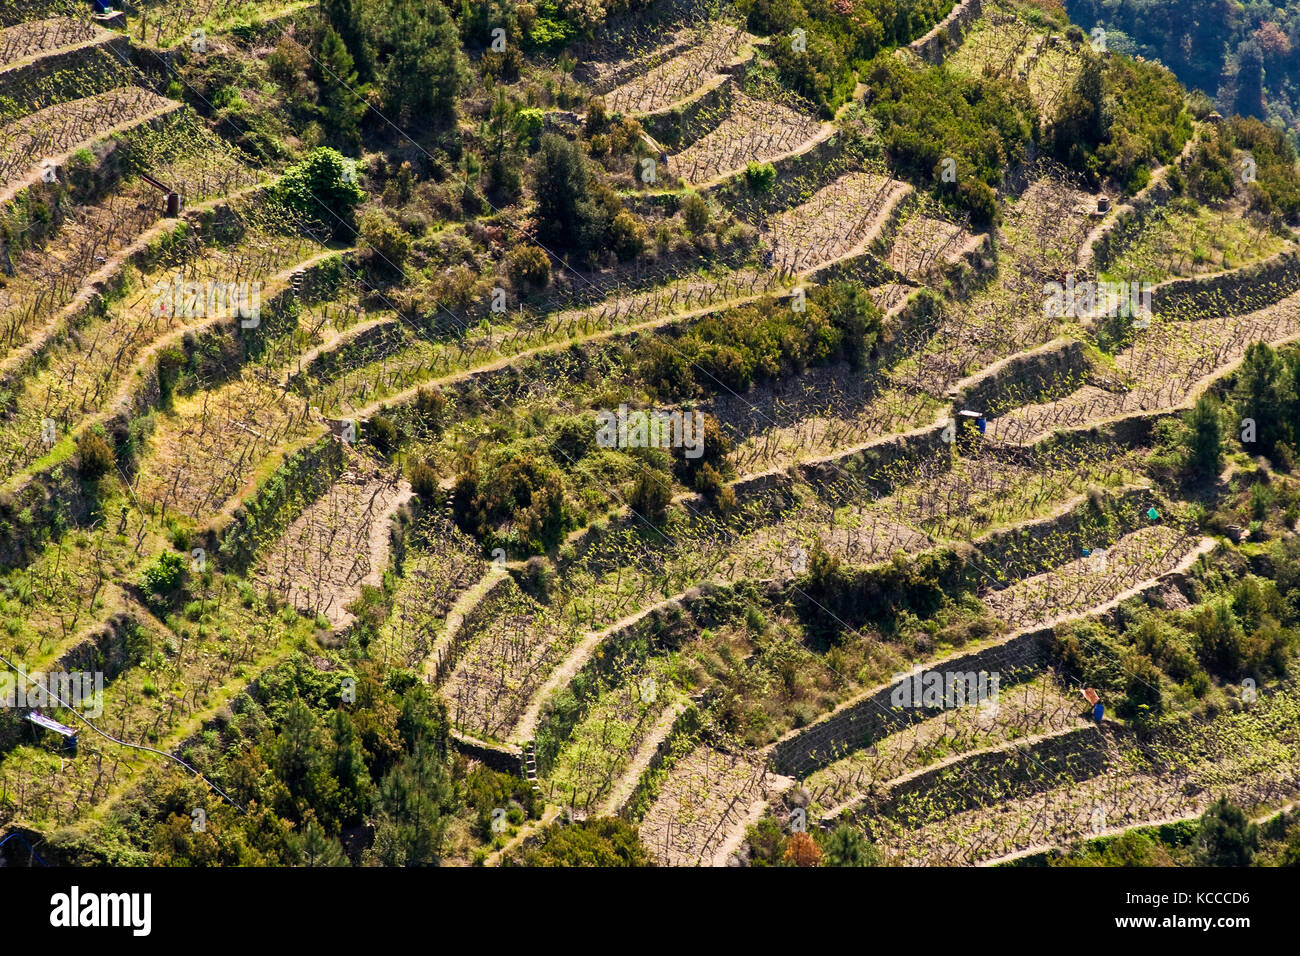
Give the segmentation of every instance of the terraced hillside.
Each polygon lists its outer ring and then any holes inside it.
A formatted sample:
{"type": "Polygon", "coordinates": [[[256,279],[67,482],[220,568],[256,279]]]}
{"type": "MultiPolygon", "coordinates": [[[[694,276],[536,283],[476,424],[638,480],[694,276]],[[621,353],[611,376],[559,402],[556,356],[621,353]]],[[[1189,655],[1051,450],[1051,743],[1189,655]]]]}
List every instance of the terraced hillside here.
{"type": "Polygon", "coordinates": [[[377,0],[350,4],[139,3],[108,19],[66,4],[0,3],[0,661],[25,693],[0,711],[0,828],[66,864],[338,864],[977,865],[1078,852],[1086,840],[1208,811],[1222,797],[1256,817],[1298,797],[1295,662],[1300,645],[1300,494],[1293,474],[1300,435],[1300,166],[1282,134],[1202,107],[1160,66],[1100,50],[1050,2],[999,0],[831,5],[649,0],[612,8],[377,0]],[[93,674],[94,701],[27,694],[40,674],[93,674]],[[78,733],[76,753],[28,718],[39,710],[78,733]]]}

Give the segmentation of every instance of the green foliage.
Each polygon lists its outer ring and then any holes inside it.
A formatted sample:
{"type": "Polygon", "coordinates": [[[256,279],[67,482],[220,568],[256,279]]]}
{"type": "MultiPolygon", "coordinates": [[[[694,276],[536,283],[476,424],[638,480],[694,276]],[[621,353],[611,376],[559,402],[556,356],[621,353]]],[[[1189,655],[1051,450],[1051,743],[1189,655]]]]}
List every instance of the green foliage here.
{"type": "Polygon", "coordinates": [[[375,209],[366,212],[362,217],[360,225],[360,235],[363,245],[369,252],[371,267],[376,273],[393,276],[401,276],[412,248],[411,236],[381,210],[375,209]]]}
{"type": "Polygon", "coordinates": [[[1204,128],[1185,165],[1188,188],[1193,196],[1205,202],[1223,201],[1232,196],[1236,187],[1238,171],[1236,162],[1234,141],[1229,127],[1224,124],[1214,124],[1204,128]]]}
{"type": "Polygon", "coordinates": [[[855,79],[851,66],[837,43],[820,30],[814,29],[807,31],[803,49],[796,49],[788,36],[777,37],[767,50],[784,85],[821,107],[823,116],[830,118],[838,107],[848,99],[854,87],[855,79]]]}
{"type": "Polygon", "coordinates": [[[387,456],[396,450],[400,440],[398,430],[392,419],[382,414],[376,414],[366,423],[365,436],[368,442],[383,455],[387,456]]]}
{"type": "Polygon", "coordinates": [[[437,472],[426,463],[421,461],[416,463],[412,468],[409,479],[414,493],[427,503],[434,503],[439,496],[440,490],[437,472]]]}
{"type": "Polygon", "coordinates": [[[747,829],[746,840],[749,851],[749,862],[752,867],[770,867],[783,865],[788,838],[779,822],[771,816],[765,816],[747,829]]]}
{"type": "Polygon", "coordinates": [[[697,192],[689,192],[683,201],[682,207],[683,219],[688,229],[692,235],[698,235],[704,232],[708,227],[710,219],[710,211],[708,203],[697,192]]]}
{"type": "Polygon", "coordinates": [[[374,39],[377,80],[385,115],[406,129],[413,123],[443,123],[452,118],[457,97],[470,78],[467,58],[462,49],[456,25],[439,0],[378,0],[365,8],[367,30],[374,39]]]}
{"type": "Polygon", "coordinates": [[[646,467],[638,476],[628,497],[628,504],[635,514],[654,524],[660,524],[665,520],[667,508],[672,499],[672,481],[665,475],[652,468],[646,467]]]}
{"type": "MultiPolygon", "coordinates": [[[[1248,185],[1253,205],[1266,214],[1274,214],[1293,220],[1300,216],[1300,169],[1297,165],[1296,148],[1282,130],[1272,128],[1253,118],[1232,117],[1230,125],[1233,141],[1253,161],[1255,177],[1248,185]]],[[[1235,172],[1243,172],[1239,164],[1235,172]]]]}
{"type": "Polygon", "coordinates": [[[78,474],[88,482],[95,482],[115,468],[115,457],[112,449],[101,433],[92,428],[80,434],[77,441],[78,474]]]}
{"type": "Polygon", "coordinates": [[[184,576],[184,559],[174,552],[166,551],[159,554],[157,558],[145,567],[142,573],[142,583],[149,592],[156,595],[167,596],[175,592],[180,586],[184,576]]]}
{"type": "Polygon", "coordinates": [[[552,0],[542,0],[534,5],[535,13],[531,21],[522,20],[527,46],[531,49],[549,52],[557,52],[578,37],[584,30],[584,24],[567,12],[575,9],[577,5],[568,5],[552,0]]]}
{"type": "Polygon", "coordinates": [[[482,800],[500,793],[516,793],[524,784],[481,769],[467,776],[449,753],[446,709],[419,680],[381,682],[368,662],[354,673],[318,657],[322,670],[300,653],[263,674],[257,684],[233,703],[228,719],[197,737],[186,758],[202,763],[218,785],[248,810],[244,814],[212,798],[201,783],[183,778],[134,790],[122,812],[133,822],[124,831],[117,820],[104,825],[104,835],[127,836],[156,865],[225,865],[334,866],[352,863],[395,866],[435,865],[442,862],[453,817],[477,818],[482,800]],[[344,676],[355,680],[356,702],[343,705],[339,689],[344,676]],[[208,827],[192,828],[193,806],[208,807],[208,827]],[[362,830],[372,835],[367,841],[355,839],[362,830]]]}
{"type": "Polygon", "coordinates": [[[1151,166],[1173,162],[1191,135],[1191,118],[1185,107],[1183,92],[1175,77],[1158,64],[1134,61],[1121,57],[1111,57],[1105,73],[1106,95],[1115,101],[1108,141],[1097,150],[1104,174],[1115,178],[1133,191],[1146,184],[1151,166]]]}
{"type": "Polygon", "coordinates": [[[1155,835],[1138,830],[1130,830],[1113,837],[1091,841],[1082,853],[1068,855],[1051,861],[1053,866],[1151,867],[1173,865],[1173,861],[1168,851],[1155,835]]]}
{"type": "Polygon", "coordinates": [[[755,382],[793,375],[812,365],[823,365],[842,358],[861,366],[879,334],[881,313],[861,288],[853,283],[834,283],[808,292],[802,313],[794,310],[792,303],[770,300],[708,316],[690,326],[672,343],[648,340],[638,364],[640,376],[656,394],[667,399],[687,399],[701,392],[724,390],[743,391],[755,382]]]}
{"type": "Polygon", "coordinates": [[[157,358],[157,373],[160,396],[160,403],[163,409],[171,409],[174,393],[182,370],[186,364],[187,358],[184,352],[176,346],[168,346],[159,351],[157,358]]]}
{"type": "Polygon", "coordinates": [[[507,255],[507,273],[515,287],[521,289],[539,289],[544,287],[550,282],[551,270],[550,259],[544,250],[533,244],[518,244],[507,255]]]}
{"type": "Polygon", "coordinates": [[[334,149],[320,146],[311,152],[300,162],[289,167],[269,191],[271,197],[308,222],[317,224],[339,237],[350,235],[355,207],[365,198],[355,179],[350,162],[334,149]]]}
{"type": "Polygon", "coordinates": [[[1272,615],[1262,618],[1252,628],[1250,620],[1243,622],[1228,599],[1219,599],[1198,607],[1190,623],[1199,660],[1211,674],[1233,681],[1243,676],[1279,672],[1285,670],[1289,637],[1272,615]]]}
{"type": "Polygon", "coordinates": [[[557,866],[646,867],[654,865],[649,851],[642,845],[635,827],[619,818],[598,817],[577,823],[552,825],[544,830],[538,842],[512,852],[502,863],[507,866],[553,867],[557,866]]]}
{"type": "Polygon", "coordinates": [[[840,824],[822,841],[822,852],[821,865],[833,867],[867,867],[880,865],[881,861],[880,854],[862,832],[846,824],[840,824]]]}
{"type": "Polygon", "coordinates": [[[541,129],[539,111],[522,109],[518,103],[506,95],[504,89],[498,87],[486,120],[480,128],[485,148],[486,170],[493,189],[508,199],[513,199],[520,191],[522,182],[520,171],[523,155],[533,142],[541,129]]]}
{"type": "Polygon", "coordinates": [[[929,550],[909,560],[897,553],[888,563],[868,568],[848,567],[818,544],[808,556],[808,570],[800,580],[801,611],[813,625],[832,634],[843,634],[845,624],[875,623],[888,630],[896,627],[903,611],[923,620],[933,615],[943,606],[947,592],[961,587],[965,564],[958,555],[947,549],[929,550]]]}
{"type": "Polygon", "coordinates": [[[558,542],[567,522],[564,502],[565,476],[547,457],[530,452],[503,448],[488,452],[475,453],[459,461],[452,501],[458,523],[490,546],[499,545],[519,554],[541,553],[558,542]]]}
{"type": "Polygon", "coordinates": [[[752,32],[771,37],[767,50],[783,83],[817,104],[828,118],[853,93],[854,70],[881,53],[919,38],[952,10],[950,0],[909,0],[903,4],[892,0],[857,0],[852,4],[839,0],[744,0],[738,5],[752,32]],[[793,39],[795,29],[803,30],[804,50],[797,49],[793,39]]]}
{"type": "Polygon", "coordinates": [[[1191,135],[1191,117],[1186,108],[1183,92],[1175,77],[1160,65],[1113,56],[1105,60],[1087,50],[1075,84],[1044,131],[1044,143],[1056,158],[1093,179],[1113,178],[1131,193],[1148,184],[1152,167],[1173,161],[1191,135]]]}
{"type": "Polygon", "coordinates": [[[1231,803],[1224,797],[1215,803],[1202,815],[1200,829],[1195,841],[1196,862],[1206,866],[1247,866],[1252,862],[1259,838],[1258,827],[1247,819],[1243,811],[1231,803]]]}
{"type": "Polygon", "coordinates": [[[772,163],[762,163],[751,161],[746,165],[745,176],[746,182],[750,189],[757,193],[765,193],[770,192],[775,182],[777,173],[772,163]]]}
{"type": "Polygon", "coordinates": [[[363,22],[361,10],[363,3],[358,0],[322,0],[320,7],[328,26],[329,31],[337,33],[354,63],[360,80],[367,83],[374,77],[374,53],[373,42],[363,22]]]}
{"type": "Polygon", "coordinates": [[[326,27],[322,35],[317,58],[320,75],[321,99],[320,111],[326,127],[337,140],[350,147],[359,146],[361,122],[368,108],[365,98],[368,88],[359,81],[353,58],[340,35],[332,27],[326,27]]]}
{"type": "Polygon", "coordinates": [[[939,66],[915,68],[887,54],[872,61],[866,81],[871,88],[871,112],[880,125],[880,136],[893,166],[905,176],[925,186],[950,207],[969,211],[974,224],[983,228],[993,222],[996,210],[990,189],[1000,183],[1004,171],[1015,163],[1032,137],[1036,112],[1025,91],[999,81],[971,78],[939,66]],[[943,181],[944,160],[954,160],[956,180],[943,181]]]}
{"type": "Polygon", "coordinates": [[[1071,18],[1085,28],[1104,23],[1109,48],[1161,62],[1175,73],[1184,85],[1216,99],[1218,110],[1225,114],[1239,112],[1259,118],[1295,137],[1300,124],[1300,94],[1294,81],[1294,59],[1300,34],[1300,12],[1290,0],[1255,0],[1245,5],[1222,0],[1064,0],[1071,18]]]}
{"type": "Polygon", "coordinates": [[[1271,455],[1279,442],[1290,439],[1297,420],[1294,416],[1297,406],[1294,390],[1296,356],[1291,362],[1285,361],[1268,343],[1256,341],[1250,344],[1234,378],[1232,397],[1236,410],[1242,419],[1250,419],[1254,421],[1257,449],[1265,455],[1271,455]]]}
{"type": "Polygon", "coordinates": [[[619,244],[623,254],[635,254],[638,236],[644,242],[644,227],[624,209],[616,194],[599,177],[588,161],[580,145],[556,134],[548,133],[543,135],[531,169],[531,180],[537,205],[536,216],[540,238],[546,245],[592,252],[601,248],[609,240],[619,244]]]}
{"type": "Polygon", "coordinates": [[[528,780],[507,774],[495,772],[481,766],[471,771],[465,781],[465,801],[475,814],[478,834],[485,842],[492,839],[492,814],[497,808],[510,809],[519,808],[527,819],[538,819],[543,808],[543,803],[528,780]]]}
{"type": "Polygon", "coordinates": [[[1188,415],[1188,464],[1194,474],[1202,478],[1211,478],[1218,475],[1223,466],[1223,447],[1220,405],[1211,395],[1203,395],[1188,415]]]}

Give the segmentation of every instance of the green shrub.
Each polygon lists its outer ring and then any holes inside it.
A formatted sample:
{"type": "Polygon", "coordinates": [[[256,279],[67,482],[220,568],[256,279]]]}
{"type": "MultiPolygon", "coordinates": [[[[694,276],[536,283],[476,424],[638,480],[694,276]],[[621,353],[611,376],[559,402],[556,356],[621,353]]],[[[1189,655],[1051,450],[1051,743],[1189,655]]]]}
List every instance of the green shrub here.
{"type": "Polygon", "coordinates": [[[184,574],[184,562],[182,557],[174,552],[162,552],[155,560],[145,567],[142,573],[142,582],[148,592],[161,596],[168,596],[180,587],[184,574]]]}
{"type": "Polygon", "coordinates": [[[640,841],[636,827],[618,818],[597,817],[567,825],[552,825],[544,830],[539,840],[509,854],[502,862],[507,866],[552,866],[645,867],[653,865],[653,858],[640,841]]]}
{"type": "Polygon", "coordinates": [[[107,474],[115,467],[115,457],[112,449],[102,435],[93,430],[87,430],[80,435],[77,442],[78,474],[87,481],[95,481],[107,474]]]}
{"type": "Polygon", "coordinates": [[[628,505],[636,515],[654,524],[660,524],[665,520],[667,508],[672,498],[672,482],[665,474],[650,468],[645,468],[638,477],[628,498],[628,505]]]}
{"type": "Polygon", "coordinates": [[[472,455],[459,461],[453,493],[453,508],[458,522],[489,545],[499,544],[516,553],[539,554],[557,543],[566,526],[564,499],[564,476],[547,457],[507,448],[485,455],[472,455]]]}
{"type": "Polygon", "coordinates": [[[319,146],[300,162],[288,168],[269,190],[270,197],[310,223],[318,224],[339,237],[349,236],[354,223],[354,208],[365,196],[355,180],[351,165],[337,150],[319,146]]]}
{"type": "Polygon", "coordinates": [[[759,193],[770,192],[775,183],[777,173],[772,163],[761,163],[752,161],[747,164],[745,172],[746,183],[752,191],[759,193]]]}
{"type": "Polygon", "coordinates": [[[401,275],[412,248],[412,237],[380,210],[370,210],[361,218],[360,235],[364,245],[368,251],[372,266],[379,273],[401,275]]]}
{"type": "Polygon", "coordinates": [[[684,199],[682,209],[685,225],[691,234],[698,235],[707,229],[710,219],[710,212],[708,204],[698,193],[690,192],[684,199]]]}
{"type": "Polygon", "coordinates": [[[366,435],[368,442],[383,455],[389,455],[396,449],[399,443],[399,434],[395,423],[385,415],[376,414],[367,422],[366,435]]]}
{"type": "Polygon", "coordinates": [[[551,272],[550,258],[545,251],[533,244],[519,244],[507,254],[507,273],[516,288],[527,289],[531,288],[538,289],[545,287],[550,280],[551,272]]]}
{"type": "Polygon", "coordinates": [[[426,502],[432,502],[436,500],[440,492],[439,480],[436,471],[425,462],[417,462],[412,469],[410,477],[410,483],[415,494],[426,502]]]}
{"type": "Polygon", "coordinates": [[[871,112],[880,125],[880,135],[890,161],[901,174],[931,189],[937,197],[953,208],[970,211],[972,222],[981,227],[993,223],[996,209],[991,188],[999,184],[1005,169],[1014,165],[1031,139],[1036,118],[1035,108],[1022,89],[991,79],[974,79],[941,67],[913,68],[892,56],[882,55],[872,62],[867,80],[871,88],[871,112]],[[956,182],[944,182],[942,174],[950,158],[955,165],[956,182]]]}

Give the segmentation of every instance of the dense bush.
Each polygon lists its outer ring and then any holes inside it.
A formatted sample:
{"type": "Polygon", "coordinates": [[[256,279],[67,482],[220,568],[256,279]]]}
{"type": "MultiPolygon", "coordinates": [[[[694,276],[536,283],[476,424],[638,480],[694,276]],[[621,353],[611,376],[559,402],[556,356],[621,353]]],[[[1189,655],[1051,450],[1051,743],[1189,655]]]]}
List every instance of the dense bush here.
{"type": "Polygon", "coordinates": [[[142,573],[142,583],[150,593],[162,596],[170,595],[180,587],[184,574],[184,562],[181,556],[174,552],[166,551],[159,554],[155,560],[145,567],[142,573]]]}
{"type": "Polygon", "coordinates": [[[752,32],[772,37],[767,49],[783,82],[821,107],[827,117],[849,98],[854,87],[854,70],[883,52],[921,37],[953,8],[951,0],[857,0],[851,4],[842,0],[741,0],[739,6],[752,32]],[[792,41],[795,29],[803,30],[804,50],[797,50],[792,41]]]}
{"type": "Polygon", "coordinates": [[[289,167],[269,191],[271,198],[283,204],[296,216],[337,236],[350,238],[354,224],[354,209],[365,197],[357,183],[349,162],[333,148],[320,147],[308,154],[301,162],[289,167]]]}
{"type": "Polygon", "coordinates": [[[543,134],[531,171],[531,181],[537,206],[536,214],[538,235],[549,246],[594,253],[612,243],[622,258],[629,258],[640,252],[645,240],[645,228],[633,214],[624,209],[617,195],[601,178],[599,173],[588,160],[579,144],[555,134],[543,134]]]}
{"type": "Polygon", "coordinates": [[[775,182],[777,173],[772,163],[760,163],[752,161],[747,164],[745,172],[746,183],[753,192],[765,193],[770,191],[775,182]]]}
{"type": "Polygon", "coordinates": [[[87,481],[95,481],[112,471],[115,465],[115,457],[112,449],[101,433],[91,429],[82,433],[77,441],[78,474],[87,481]]]}
{"type": "Polygon", "coordinates": [[[1192,120],[1185,103],[1183,90],[1172,74],[1158,64],[1113,56],[1105,60],[1087,50],[1076,82],[1044,130],[1044,144],[1055,157],[1095,181],[1104,178],[1113,178],[1131,193],[1147,185],[1153,166],[1170,163],[1179,153],[1192,133],[1192,120]]]}
{"type": "Polygon", "coordinates": [[[912,559],[904,559],[900,553],[886,564],[868,568],[850,568],[818,545],[809,555],[807,572],[800,580],[801,597],[806,598],[805,614],[815,623],[833,633],[843,633],[843,625],[869,622],[892,628],[904,611],[923,619],[933,614],[942,606],[947,590],[960,587],[965,562],[948,549],[928,551],[912,559]]]}
{"type": "Polygon", "coordinates": [[[1253,0],[1245,5],[1225,0],[1064,0],[1071,18],[1087,29],[1100,22],[1106,26],[1108,48],[1127,54],[1139,54],[1167,65],[1187,87],[1214,98],[1220,112],[1251,115],[1289,132],[1294,141],[1300,126],[1300,90],[1295,83],[1294,66],[1296,50],[1300,48],[1300,9],[1290,0],[1253,0]]]}
{"type": "Polygon", "coordinates": [[[366,213],[361,219],[360,234],[364,248],[368,251],[371,268],[379,274],[401,276],[412,247],[411,237],[396,224],[388,215],[377,209],[366,213]]]}
{"type": "Polygon", "coordinates": [[[1297,165],[1296,149],[1281,130],[1270,127],[1256,119],[1233,117],[1230,124],[1233,141],[1238,148],[1246,152],[1255,165],[1255,179],[1247,185],[1254,205],[1265,213],[1274,213],[1293,220],[1300,216],[1300,169],[1297,165]]]}
{"type": "Polygon", "coordinates": [[[385,115],[406,128],[413,120],[443,122],[452,116],[457,96],[469,79],[468,63],[455,25],[444,5],[436,0],[330,0],[321,8],[332,28],[339,34],[362,82],[376,82],[385,115]]]}
{"type": "Polygon", "coordinates": [[[755,382],[796,374],[811,365],[821,365],[842,358],[860,366],[879,336],[881,314],[859,286],[848,282],[818,287],[806,295],[803,312],[794,310],[792,303],[770,300],[709,316],[690,326],[673,342],[648,339],[638,365],[640,376],[655,393],[669,400],[688,398],[698,393],[725,390],[743,391],[755,382]]]}
{"type": "Polygon", "coordinates": [[[672,484],[666,475],[654,469],[646,468],[637,477],[628,498],[628,505],[637,516],[658,525],[664,521],[667,509],[672,497],[672,484]]]}
{"type": "Polygon", "coordinates": [[[618,818],[598,817],[577,823],[553,825],[545,830],[538,841],[508,855],[502,864],[506,866],[557,867],[593,866],[598,867],[645,867],[654,865],[650,852],[641,844],[636,827],[618,818]]]}
{"type": "Polygon", "coordinates": [[[565,480],[563,475],[547,457],[537,454],[504,449],[491,453],[469,455],[459,463],[453,494],[453,504],[457,522],[490,545],[500,545],[520,554],[541,553],[557,543],[566,525],[564,501],[565,480]]]}
{"type": "Polygon", "coordinates": [[[545,251],[535,245],[527,244],[520,244],[510,251],[507,257],[507,272],[513,284],[519,289],[542,288],[549,282],[551,273],[550,261],[545,251]]]}
{"type": "Polygon", "coordinates": [[[872,62],[867,78],[872,113],[880,124],[880,135],[891,163],[901,174],[927,187],[952,208],[970,211],[972,222],[981,227],[989,225],[996,215],[991,188],[1000,184],[1004,171],[1017,161],[1033,134],[1036,113],[1025,88],[987,79],[973,79],[941,67],[914,68],[886,54],[872,62]],[[945,182],[942,175],[946,158],[955,162],[955,181],[945,182]]]}

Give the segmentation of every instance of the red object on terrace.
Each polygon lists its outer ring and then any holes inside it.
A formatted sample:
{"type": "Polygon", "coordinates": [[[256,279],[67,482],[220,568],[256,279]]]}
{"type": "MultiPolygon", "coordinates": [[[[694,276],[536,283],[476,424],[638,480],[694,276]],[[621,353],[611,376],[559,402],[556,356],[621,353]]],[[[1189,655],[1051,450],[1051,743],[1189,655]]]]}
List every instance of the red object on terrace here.
{"type": "Polygon", "coordinates": [[[1095,690],[1091,688],[1087,688],[1083,690],[1083,695],[1089,704],[1095,706],[1099,700],[1099,696],[1095,690]]]}

